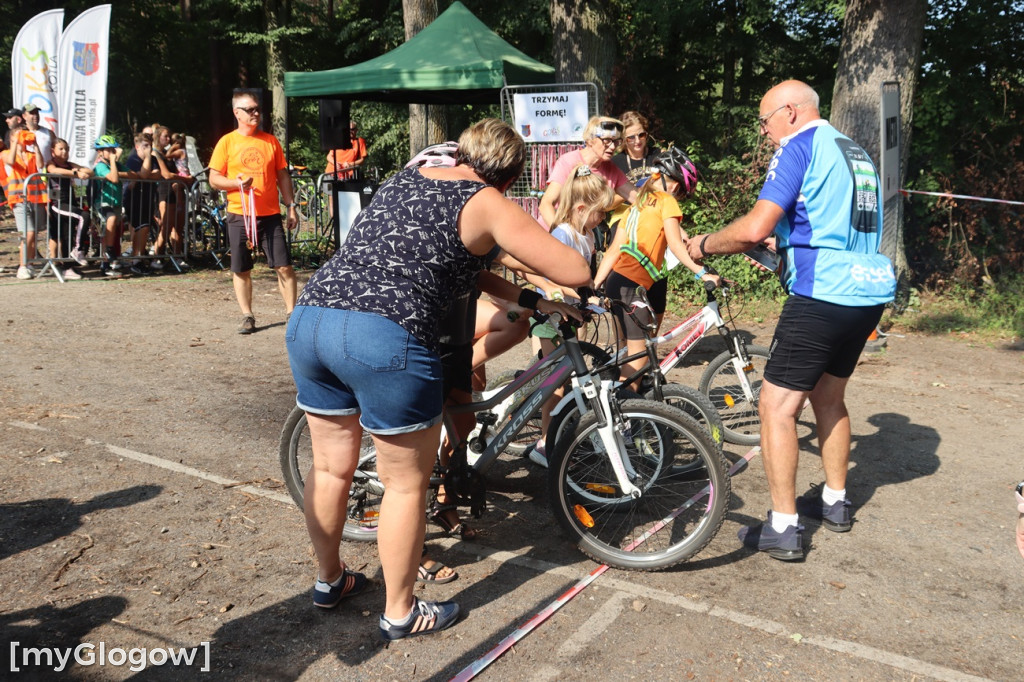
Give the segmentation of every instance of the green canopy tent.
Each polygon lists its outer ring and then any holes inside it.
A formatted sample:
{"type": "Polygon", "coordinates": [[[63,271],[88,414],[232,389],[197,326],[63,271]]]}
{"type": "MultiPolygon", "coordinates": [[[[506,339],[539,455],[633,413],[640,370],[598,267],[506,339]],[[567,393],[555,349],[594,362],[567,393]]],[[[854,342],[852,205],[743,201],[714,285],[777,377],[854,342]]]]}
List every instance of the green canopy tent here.
{"type": "Polygon", "coordinates": [[[340,97],[370,101],[424,104],[497,103],[501,89],[506,85],[550,84],[554,78],[554,68],[533,60],[494,33],[460,2],[456,1],[430,24],[398,48],[371,60],[347,67],[315,72],[285,72],[284,77],[285,96],[290,97],[340,97]]]}

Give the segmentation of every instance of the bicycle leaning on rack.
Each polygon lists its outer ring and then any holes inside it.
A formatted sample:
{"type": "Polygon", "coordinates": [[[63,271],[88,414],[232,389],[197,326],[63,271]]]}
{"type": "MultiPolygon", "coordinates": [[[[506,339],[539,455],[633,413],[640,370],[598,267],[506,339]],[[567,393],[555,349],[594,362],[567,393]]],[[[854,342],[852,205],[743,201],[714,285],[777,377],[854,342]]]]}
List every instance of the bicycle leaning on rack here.
{"type": "MultiPolygon", "coordinates": [[[[444,416],[445,429],[453,441],[454,454],[447,469],[436,463],[427,494],[436,499],[438,487],[443,484],[448,502],[468,507],[476,518],[484,511],[486,490],[484,475],[535,412],[567,381],[572,388],[563,400],[578,402],[581,416],[550,452],[548,475],[549,501],[554,515],[577,547],[591,558],[622,569],[653,570],[668,567],[693,557],[711,541],[723,522],[731,487],[721,450],[690,416],[669,405],[642,399],[617,400],[614,393],[617,382],[605,381],[588,367],[571,323],[556,316],[560,341],[553,352],[538,361],[501,390],[482,401],[448,408],[444,416]],[[538,377],[545,376],[501,425],[492,409],[538,377]],[[453,426],[452,416],[473,411],[482,427],[471,444],[460,439],[453,426]],[[472,464],[466,457],[470,445],[481,452],[472,464]]],[[[371,439],[365,434],[349,497],[344,537],[349,540],[375,541],[383,487],[376,470],[376,458],[371,439]]],[[[303,477],[311,465],[311,446],[304,412],[296,407],[285,422],[280,443],[280,462],[290,495],[301,508],[303,501],[303,477]]]]}

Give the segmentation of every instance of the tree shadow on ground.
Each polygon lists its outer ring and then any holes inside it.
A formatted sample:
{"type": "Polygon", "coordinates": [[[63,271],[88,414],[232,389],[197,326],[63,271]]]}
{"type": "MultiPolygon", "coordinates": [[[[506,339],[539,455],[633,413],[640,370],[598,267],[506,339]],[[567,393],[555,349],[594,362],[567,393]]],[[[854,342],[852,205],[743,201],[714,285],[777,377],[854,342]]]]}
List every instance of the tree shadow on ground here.
{"type": "Polygon", "coordinates": [[[44,545],[69,534],[82,525],[82,517],[98,511],[128,506],[154,498],[163,488],[159,486],[145,485],[104,493],[84,502],[77,503],[65,498],[50,498],[0,504],[0,560],[35,547],[44,545]]]}

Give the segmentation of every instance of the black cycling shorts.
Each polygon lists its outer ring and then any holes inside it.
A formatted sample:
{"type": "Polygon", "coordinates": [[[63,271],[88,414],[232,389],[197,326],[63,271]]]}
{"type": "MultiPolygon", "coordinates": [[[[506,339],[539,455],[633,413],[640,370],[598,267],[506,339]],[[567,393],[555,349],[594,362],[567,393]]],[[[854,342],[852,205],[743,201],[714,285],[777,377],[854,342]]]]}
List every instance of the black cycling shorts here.
{"type": "MultiPolygon", "coordinates": [[[[639,299],[635,291],[640,285],[617,272],[613,271],[608,277],[605,284],[605,293],[609,298],[629,303],[639,299]]],[[[656,282],[647,291],[646,295],[653,311],[657,316],[665,313],[667,298],[667,279],[663,279],[656,282]]],[[[640,340],[646,338],[646,333],[639,325],[618,306],[613,306],[613,313],[618,320],[628,340],[640,340]]],[[[645,320],[640,312],[640,319],[645,320]]]]}
{"type": "Polygon", "coordinates": [[[829,374],[838,378],[847,378],[851,376],[868,337],[876,327],[882,315],[884,305],[861,307],[843,306],[791,294],[785,304],[771,343],[770,356],[765,368],[764,377],[773,384],[793,390],[812,391],[823,374],[829,374]]]}

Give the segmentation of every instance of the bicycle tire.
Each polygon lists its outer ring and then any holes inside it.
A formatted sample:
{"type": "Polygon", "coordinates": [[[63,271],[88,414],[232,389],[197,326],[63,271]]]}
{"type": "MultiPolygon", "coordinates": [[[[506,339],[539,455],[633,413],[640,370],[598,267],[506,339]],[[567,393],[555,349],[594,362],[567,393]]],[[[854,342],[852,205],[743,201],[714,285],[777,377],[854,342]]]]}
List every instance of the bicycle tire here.
{"type": "MultiPolygon", "coordinates": [[[[539,408],[527,421],[519,433],[505,448],[505,452],[517,455],[525,455],[529,448],[543,435],[541,409],[539,408]]],[[[512,397],[495,408],[498,419],[494,430],[501,429],[530,391],[517,391],[512,397]]],[[[588,367],[593,368],[610,362],[610,355],[599,347],[588,342],[580,341],[581,352],[588,361],[588,367]]],[[[501,374],[488,384],[487,390],[493,390],[509,384],[522,374],[524,370],[510,370],[501,374]]],[[[539,377],[528,386],[541,383],[546,375],[539,377]]],[[[558,441],[546,440],[552,444],[558,441]]]]}
{"type": "Polygon", "coordinates": [[[745,374],[753,392],[753,402],[746,400],[740,381],[731,362],[732,356],[730,351],[724,351],[711,361],[700,378],[699,391],[706,396],[717,410],[723,422],[725,440],[730,443],[742,445],[757,445],[760,441],[759,395],[765,366],[770,355],[768,349],[757,345],[747,345],[746,350],[749,361],[745,374]]]}
{"type": "MultiPolygon", "coordinates": [[[[708,432],[712,439],[720,449],[724,446],[725,432],[723,421],[717,410],[708,397],[695,388],[676,383],[668,383],[662,386],[663,402],[678,408],[691,417],[703,428],[708,432]]],[[[654,393],[653,389],[643,397],[654,400],[654,393]]]]}
{"type": "MultiPolygon", "coordinates": [[[[384,489],[378,478],[376,470],[376,455],[372,438],[364,432],[357,468],[350,489],[343,535],[344,539],[352,541],[376,541],[380,504],[384,489]]],[[[285,483],[290,495],[300,509],[304,509],[304,490],[305,478],[312,465],[312,448],[305,411],[296,406],[289,415],[282,430],[279,449],[279,459],[285,483]]]]}
{"type": "Polygon", "coordinates": [[[549,497],[555,517],[578,549],[593,559],[620,569],[650,571],[673,566],[697,555],[710,542],[723,524],[732,487],[721,450],[692,418],[671,405],[647,400],[626,400],[613,415],[618,432],[631,435],[624,440],[629,461],[636,474],[632,482],[643,492],[637,500],[623,494],[599,439],[597,414],[591,412],[583,415],[573,432],[566,435],[567,445],[558,449],[550,463],[549,497]],[[581,488],[587,490],[590,500],[578,493],[581,488]]]}

